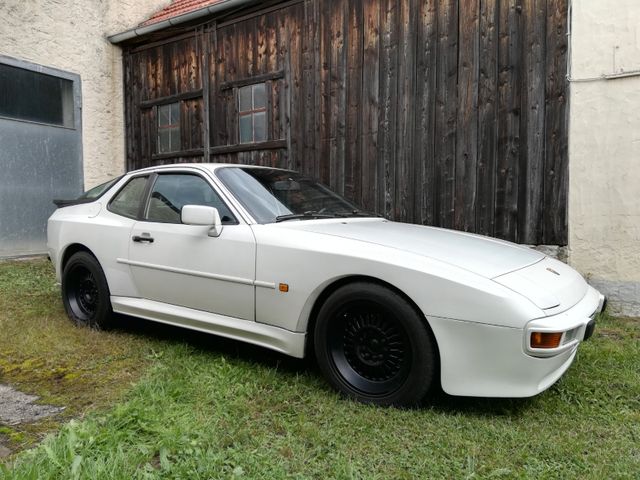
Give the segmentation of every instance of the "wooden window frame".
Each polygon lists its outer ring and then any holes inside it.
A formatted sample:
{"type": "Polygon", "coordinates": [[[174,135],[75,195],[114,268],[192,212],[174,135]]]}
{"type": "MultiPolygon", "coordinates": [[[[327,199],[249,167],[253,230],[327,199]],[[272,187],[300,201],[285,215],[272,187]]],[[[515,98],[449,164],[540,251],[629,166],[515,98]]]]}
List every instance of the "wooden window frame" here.
{"type": "Polygon", "coordinates": [[[235,88],[235,93],[237,109],[237,122],[238,144],[243,145],[250,145],[269,141],[269,127],[271,123],[270,112],[268,107],[271,105],[269,87],[271,83],[265,82],[257,82],[241,86],[235,88]],[[251,140],[242,141],[241,119],[247,117],[251,118],[251,140]],[[255,121],[256,115],[264,112],[264,137],[256,141],[256,134],[255,121]],[[241,89],[247,89],[248,87],[251,92],[251,104],[249,109],[245,110],[241,110],[241,89]],[[264,90],[264,106],[255,108],[255,101],[254,86],[262,85],[264,90]]]}
{"type": "Polygon", "coordinates": [[[156,106],[156,133],[157,137],[156,142],[156,154],[160,155],[169,154],[174,154],[182,149],[181,135],[182,125],[181,127],[182,113],[182,100],[170,103],[156,106]],[[169,132],[169,149],[165,151],[161,151],[161,141],[160,137],[162,132],[169,132]],[[161,125],[160,109],[169,107],[168,123],[165,125],[161,125]],[[171,133],[177,129],[178,134],[178,145],[174,146],[172,143],[172,137],[171,133]],[[173,117],[173,107],[177,106],[177,119],[173,117]]]}

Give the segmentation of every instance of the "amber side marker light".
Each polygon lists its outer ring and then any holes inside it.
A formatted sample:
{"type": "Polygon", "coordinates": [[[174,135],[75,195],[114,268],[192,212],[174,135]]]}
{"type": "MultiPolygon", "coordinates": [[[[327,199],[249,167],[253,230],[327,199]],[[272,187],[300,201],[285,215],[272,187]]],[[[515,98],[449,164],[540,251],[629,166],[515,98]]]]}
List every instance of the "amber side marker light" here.
{"type": "Polygon", "coordinates": [[[544,349],[557,348],[560,344],[562,336],[562,332],[532,332],[530,342],[531,348],[546,348],[544,349]]]}
{"type": "Polygon", "coordinates": [[[287,293],[289,290],[289,285],[284,283],[280,283],[279,286],[279,291],[285,293],[287,293]]]}

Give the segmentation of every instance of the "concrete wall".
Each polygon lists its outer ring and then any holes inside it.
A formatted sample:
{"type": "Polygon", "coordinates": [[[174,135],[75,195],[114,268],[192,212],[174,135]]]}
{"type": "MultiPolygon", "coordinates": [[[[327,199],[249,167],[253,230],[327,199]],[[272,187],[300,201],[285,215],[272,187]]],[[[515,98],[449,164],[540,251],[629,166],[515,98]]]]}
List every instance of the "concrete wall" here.
{"type": "Polygon", "coordinates": [[[628,315],[640,316],[640,4],[637,0],[617,0],[613,2],[598,0],[573,0],[572,5],[571,30],[571,68],[569,150],[570,187],[569,194],[569,262],[589,278],[590,282],[608,294],[614,308],[628,315]],[[625,78],[600,79],[602,75],[620,74],[624,72],[631,75],[625,78]]]}
{"type": "Polygon", "coordinates": [[[133,27],[170,2],[170,0],[4,0],[0,2],[0,54],[80,74],[82,86],[82,127],[85,189],[123,172],[124,168],[124,142],[121,50],[108,42],[106,35],[117,33],[133,27]]]}

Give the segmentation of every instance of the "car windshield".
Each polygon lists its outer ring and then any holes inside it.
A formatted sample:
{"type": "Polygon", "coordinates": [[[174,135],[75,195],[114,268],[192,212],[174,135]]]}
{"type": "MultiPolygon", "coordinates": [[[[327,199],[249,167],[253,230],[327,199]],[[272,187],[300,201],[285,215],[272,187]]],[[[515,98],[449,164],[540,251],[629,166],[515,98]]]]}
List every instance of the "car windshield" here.
{"type": "Polygon", "coordinates": [[[336,193],[314,180],[294,172],[275,169],[255,168],[224,167],[217,170],[216,175],[259,223],[269,223],[299,219],[311,219],[356,216],[374,216],[376,215],[362,210],[336,193]]]}

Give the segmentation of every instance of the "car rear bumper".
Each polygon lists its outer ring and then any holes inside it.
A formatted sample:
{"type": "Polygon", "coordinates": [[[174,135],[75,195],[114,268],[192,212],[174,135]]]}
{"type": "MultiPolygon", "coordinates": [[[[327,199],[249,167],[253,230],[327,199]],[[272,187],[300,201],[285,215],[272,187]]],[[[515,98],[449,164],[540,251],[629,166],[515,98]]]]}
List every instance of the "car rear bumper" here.
{"type": "Polygon", "coordinates": [[[585,297],[572,308],[560,314],[531,321],[522,329],[475,323],[442,318],[429,317],[429,321],[437,341],[441,358],[441,379],[443,391],[452,395],[492,397],[529,397],[544,391],[556,382],[569,367],[574,360],[578,346],[593,330],[596,315],[603,308],[604,297],[590,286],[585,297]],[[559,348],[541,352],[537,349],[531,349],[528,343],[531,330],[564,331],[559,348]]]}

